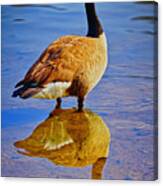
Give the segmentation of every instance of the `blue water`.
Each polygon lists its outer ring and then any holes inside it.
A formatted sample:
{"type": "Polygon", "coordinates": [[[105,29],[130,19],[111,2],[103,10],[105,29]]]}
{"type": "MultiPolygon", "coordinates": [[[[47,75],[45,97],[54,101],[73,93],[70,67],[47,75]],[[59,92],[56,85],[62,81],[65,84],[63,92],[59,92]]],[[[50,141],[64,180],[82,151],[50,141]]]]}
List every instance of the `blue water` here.
{"type": "MultiPolygon", "coordinates": [[[[95,89],[90,93],[86,101],[86,107],[99,114],[104,120],[111,131],[111,145],[110,154],[104,172],[104,179],[139,179],[150,180],[154,178],[155,163],[154,158],[155,153],[154,148],[154,138],[157,138],[153,130],[157,127],[154,118],[155,107],[156,101],[154,98],[154,86],[157,76],[154,70],[156,63],[154,53],[154,38],[156,35],[156,30],[154,30],[154,24],[156,23],[153,4],[129,3],[97,3],[97,12],[105,31],[108,42],[108,64],[107,69],[102,79],[95,89]]],[[[8,176],[30,176],[30,164],[36,163],[35,170],[33,174],[38,177],[43,176],[39,171],[45,167],[49,168],[54,166],[44,160],[40,159],[35,160],[17,155],[12,145],[16,139],[20,139],[27,136],[38,123],[46,118],[54,106],[55,101],[28,99],[30,100],[22,100],[18,98],[12,98],[11,95],[15,85],[24,76],[28,69],[35,61],[46,47],[54,40],[61,36],[73,34],[78,35],[84,35],[87,31],[86,19],[83,4],[48,4],[50,5],[6,6],[2,6],[2,147],[3,165],[2,174],[8,176]],[[22,160],[26,168],[26,172],[22,171],[21,164],[22,160]],[[37,167],[38,163],[41,163],[42,167],[37,167]],[[15,173],[15,166],[19,166],[15,173]],[[11,158],[19,156],[21,160],[16,158],[11,158]],[[11,160],[13,166],[9,166],[11,160]]],[[[68,177],[81,178],[87,178],[86,170],[82,170],[75,174],[73,170],[68,171],[68,168],[61,168],[56,166],[56,170],[60,172],[60,177],[68,177]]],[[[76,101],[73,97],[64,99],[63,107],[68,108],[76,105],[76,101]]],[[[49,173],[44,176],[51,177],[58,177],[49,173]]]]}

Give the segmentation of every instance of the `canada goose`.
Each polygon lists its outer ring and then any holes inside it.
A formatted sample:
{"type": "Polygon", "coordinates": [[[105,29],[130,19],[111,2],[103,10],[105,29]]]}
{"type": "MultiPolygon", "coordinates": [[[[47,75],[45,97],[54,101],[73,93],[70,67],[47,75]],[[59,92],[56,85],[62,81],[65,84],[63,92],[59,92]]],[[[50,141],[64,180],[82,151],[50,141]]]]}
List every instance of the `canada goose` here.
{"type": "Polygon", "coordinates": [[[50,99],[57,99],[56,109],[61,107],[61,97],[72,96],[76,96],[78,99],[78,111],[82,111],[83,107],[84,98],[100,80],[106,68],[107,62],[107,44],[104,32],[96,14],[95,9],[94,3],[85,3],[85,7],[86,11],[88,26],[88,32],[86,36],[69,35],[61,37],[55,41],[50,44],[45,50],[36,62],[29,70],[25,76],[23,80],[22,80],[16,84],[15,88],[20,87],[13,92],[13,97],[19,96],[25,99],[31,97],[35,98],[50,99]]]}

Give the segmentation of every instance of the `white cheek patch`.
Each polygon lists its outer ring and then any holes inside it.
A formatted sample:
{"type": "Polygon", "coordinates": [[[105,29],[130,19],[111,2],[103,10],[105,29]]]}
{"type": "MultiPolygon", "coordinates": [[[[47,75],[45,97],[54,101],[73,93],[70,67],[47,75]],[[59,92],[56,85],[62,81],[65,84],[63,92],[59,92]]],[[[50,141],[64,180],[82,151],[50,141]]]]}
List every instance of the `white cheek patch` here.
{"type": "Polygon", "coordinates": [[[33,98],[48,99],[55,99],[59,97],[62,97],[67,96],[66,90],[71,86],[71,82],[57,82],[53,83],[50,83],[45,86],[45,88],[41,89],[43,90],[33,96],[33,98]]]}

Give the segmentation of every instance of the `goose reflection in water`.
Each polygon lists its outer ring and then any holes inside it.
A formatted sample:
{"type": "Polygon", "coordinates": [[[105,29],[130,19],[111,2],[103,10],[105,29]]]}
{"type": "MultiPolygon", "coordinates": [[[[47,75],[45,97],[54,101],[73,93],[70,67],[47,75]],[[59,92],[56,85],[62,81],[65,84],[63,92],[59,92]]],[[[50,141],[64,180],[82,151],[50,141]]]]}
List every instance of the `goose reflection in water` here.
{"type": "Polygon", "coordinates": [[[35,128],[31,135],[24,140],[18,141],[14,144],[17,148],[19,148],[18,152],[28,156],[46,158],[55,164],[70,167],[84,167],[92,164],[92,179],[101,179],[104,166],[109,153],[110,139],[110,132],[108,128],[100,116],[93,112],[85,109],[83,112],[75,112],[75,109],[66,109],[64,110],[55,110],[52,116],[49,117],[35,128]]]}

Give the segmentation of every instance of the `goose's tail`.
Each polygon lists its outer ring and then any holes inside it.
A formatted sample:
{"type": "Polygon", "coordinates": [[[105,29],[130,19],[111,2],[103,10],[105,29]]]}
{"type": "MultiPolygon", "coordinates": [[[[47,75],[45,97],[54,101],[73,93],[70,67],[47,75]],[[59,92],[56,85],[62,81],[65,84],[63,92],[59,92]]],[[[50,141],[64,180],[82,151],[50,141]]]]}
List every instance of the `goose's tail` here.
{"type": "Polygon", "coordinates": [[[28,85],[23,85],[23,86],[17,89],[13,92],[12,97],[17,97],[18,96],[24,99],[26,99],[30,97],[31,97],[36,94],[42,90],[42,88],[38,87],[32,87],[28,85]]]}

